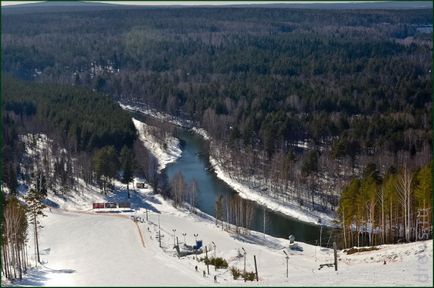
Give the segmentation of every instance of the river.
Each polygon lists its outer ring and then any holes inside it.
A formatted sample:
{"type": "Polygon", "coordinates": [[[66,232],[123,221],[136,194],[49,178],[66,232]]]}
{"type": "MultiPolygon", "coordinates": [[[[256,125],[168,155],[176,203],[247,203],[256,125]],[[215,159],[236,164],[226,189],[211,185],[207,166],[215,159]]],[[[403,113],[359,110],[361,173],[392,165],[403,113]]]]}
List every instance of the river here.
{"type": "MultiPolygon", "coordinates": [[[[167,165],[167,166],[162,172],[168,176],[169,182],[177,172],[181,172],[184,178],[187,183],[194,179],[197,183],[198,188],[197,203],[197,208],[210,215],[215,216],[215,202],[220,195],[233,195],[237,193],[233,188],[217,177],[214,171],[208,169],[211,165],[208,158],[208,143],[203,137],[191,131],[182,128],[178,128],[176,137],[180,138],[182,153],[181,157],[177,161],[167,165]]],[[[315,244],[322,233],[322,245],[325,246],[329,245],[331,229],[323,227],[321,232],[320,226],[310,224],[270,210],[254,202],[254,216],[251,229],[265,233],[269,235],[287,239],[289,235],[294,235],[297,242],[298,241],[315,244]],[[264,228],[264,212],[265,214],[265,231],[264,228]]],[[[142,121],[147,122],[147,116],[137,113],[133,113],[134,117],[142,121]]]]}

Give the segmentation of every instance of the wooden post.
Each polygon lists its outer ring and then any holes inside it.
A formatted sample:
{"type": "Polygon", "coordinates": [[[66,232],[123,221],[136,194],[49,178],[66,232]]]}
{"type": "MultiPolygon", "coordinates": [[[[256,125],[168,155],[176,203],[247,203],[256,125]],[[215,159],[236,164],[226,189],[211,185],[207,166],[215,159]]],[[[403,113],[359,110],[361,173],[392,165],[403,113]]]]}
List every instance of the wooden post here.
{"type": "Polygon", "coordinates": [[[343,215],[342,217],[343,219],[342,224],[344,240],[344,250],[347,246],[346,237],[346,233],[345,229],[346,231],[345,222],[345,216],[344,209],[341,211],[343,211],[343,215]]]}
{"type": "Polygon", "coordinates": [[[254,255],[254,260],[255,270],[256,276],[256,280],[259,281],[258,278],[258,272],[257,268],[256,255],[254,255]]]}
{"type": "Polygon", "coordinates": [[[179,246],[178,235],[177,237],[176,235],[176,241],[178,248],[179,246]]]}
{"type": "Polygon", "coordinates": [[[146,209],[146,221],[148,221],[148,209],[146,209]]]}
{"type": "Polygon", "coordinates": [[[337,251],[336,242],[333,242],[334,256],[334,261],[335,271],[338,271],[337,254],[337,251]]]}
{"type": "Polygon", "coordinates": [[[322,225],[321,223],[320,230],[320,240],[319,238],[320,242],[319,240],[320,251],[321,251],[322,239],[322,225]]]}

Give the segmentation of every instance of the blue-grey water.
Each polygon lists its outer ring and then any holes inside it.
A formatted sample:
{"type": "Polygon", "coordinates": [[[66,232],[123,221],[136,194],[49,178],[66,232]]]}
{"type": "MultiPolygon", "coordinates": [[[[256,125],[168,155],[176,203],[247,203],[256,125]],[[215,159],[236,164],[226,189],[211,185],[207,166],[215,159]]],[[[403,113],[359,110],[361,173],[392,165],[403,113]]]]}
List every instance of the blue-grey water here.
{"type": "MultiPolygon", "coordinates": [[[[215,216],[215,205],[216,201],[220,195],[231,196],[237,193],[234,189],[218,178],[214,171],[207,169],[211,166],[208,159],[208,143],[199,135],[185,129],[179,128],[177,135],[181,142],[182,154],[177,161],[168,165],[162,172],[167,174],[169,183],[177,172],[182,172],[184,179],[188,184],[194,179],[197,183],[198,189],[196,206],[202,211],[210,215],[215,216]]],[[[313,244],[320,238],[320,227],[312,224],[306,223],[270,210],[254,202],[254,218],[251,229],[262,232],[264,232],[264,212],[265,214],[265,233],[277,237],[286,238],[290,235],[294,235],[296,240],[313,244]]],[[[326,246],[329,239],[330,229],[322,228],[322,244],[326,246]]],[[[134,112],[134,117],[146,123],[147,117],[134,112]]]]}

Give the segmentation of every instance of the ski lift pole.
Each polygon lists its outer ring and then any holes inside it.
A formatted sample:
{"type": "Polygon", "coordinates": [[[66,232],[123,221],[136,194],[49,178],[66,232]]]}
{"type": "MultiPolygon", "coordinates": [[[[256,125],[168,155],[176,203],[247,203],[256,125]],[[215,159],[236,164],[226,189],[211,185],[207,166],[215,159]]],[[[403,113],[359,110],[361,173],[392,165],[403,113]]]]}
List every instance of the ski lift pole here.
{"type": "Polygon", "coordinates": [[[285,255],[286,261],[286,275],[287,279],[289,277],[289,273],[288,264],[289,256],[286,252],[286,251],[283,250],[283,252],[286,256],[285,255]]]}
{"type": "Polygon", "coordinates": [[[197,244],[197,240],[198,234],[196,233],[197,234],[193,234],[195,238],[195,243],[196,241],[194,248],[195,246],[195,256],[196,260],[198,260],[197,255],[197,249],[198,251],[197,244]]]}
{"type": "Polygon", "coordinates": [[[216,258],[216,245],[214,241],[212,241],[212,244],[214,248],[214,258],[216,258]]]}
{"type": "Polygon", "coordinates": [[[176,235],[176,229],[172,229],[172,230],[174,234],[173,233],[174,241],[174,246],[176,246],[176,241],[175,243],[176,235]]]}
{"type": "MultiPolygon", "coordinates": [[[[212,241],[212,244],[214,248],[214,259],[216,259],[216,245],[214,241],[212,241]]],[[[214,264],[215,268],[215,272],[217,270],[217,266],[215,265],[214,264]]]]}
{"type": "Polygon", "coordinates": [[[244,248],[242,246],[242,250],[244,251],[244,276],[246,273],[246,254],[247,254],[244,248]]]}

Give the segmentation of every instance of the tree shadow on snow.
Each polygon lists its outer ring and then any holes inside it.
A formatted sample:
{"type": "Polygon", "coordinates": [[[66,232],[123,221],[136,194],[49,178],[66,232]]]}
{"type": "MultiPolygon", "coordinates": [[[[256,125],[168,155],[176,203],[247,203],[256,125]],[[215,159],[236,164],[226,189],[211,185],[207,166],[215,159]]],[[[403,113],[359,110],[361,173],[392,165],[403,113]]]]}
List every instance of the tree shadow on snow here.
{"type": "Polygon", "coordinates": [[[134,190],[130,190],[130,198],[128,198],[128,194],[126,189],[120,189],[110,195],[106,195],[106,200],[112,202],[130,202],[132,209],[144,208],[156,213],[160,213],[161,212],[150,203],[160,204],[159,200],[149,196],[141,194],[134,190]]]}
{"type": "Polygon", "coordinates": [[[76,270],[70,269],[54,269],[44,266],[40,268],[32,268],[28,270],[26,274],[24,274],[22,280],[18,280],[12,281],[10,285],[5,285],[10,287],[23,286],[44,286],[49,278],[48,275],[51,274],[71,274],[76,272],[76,270]]]}
{"type": "Polygon", "coordinates": [[[243,234],[232,234],[231,237],[239,241],[240,241],[252,244],[257,244],[268,247],[269,248],[278,250],[286,248],[285,247],[285,246],[275,242],[263,237],[250,234],[249,235],[243,234]]]}

